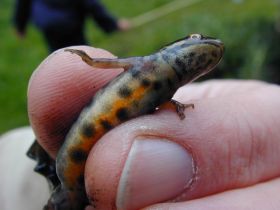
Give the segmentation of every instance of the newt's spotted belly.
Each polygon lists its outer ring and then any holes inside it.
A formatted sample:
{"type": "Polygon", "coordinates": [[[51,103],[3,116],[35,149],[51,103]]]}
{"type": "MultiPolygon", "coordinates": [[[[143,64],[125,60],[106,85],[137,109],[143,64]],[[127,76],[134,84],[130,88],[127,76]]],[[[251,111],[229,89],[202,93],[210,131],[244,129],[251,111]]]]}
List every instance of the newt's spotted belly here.
{"type": "Polygon", "coordinates": [[[54,192],[45,209],[56,209],[60,210],[73,209],[77,210],[82,209],[89,203],[85,192],[84,179],[84,173],[85,163],[89,152],[98,139],[111,129],[123,122],[128,120],[148,113],[152,113],[158,106],[166,102],[170,102],[176,109],[180,117],[184,118],[183,108],[189,106],[181,104],[171,99],[176,90],[183,85],[191,81],[208,72],[216,66],[222,57],[224,48],[222,43],[218,40],[210,38],[204,37],[198,34],[194,34],[165,47],[158,52],[149,56],[141,57],[136,57],[121,59],[91,58],[84,52],[79,50],[71,49],[65,50],[78,55],[87,63],[92,66],[102,68],[118,68],[122,67],[125,71],[112,81],[95,95],[91,104],[83,110],[78,119],[69,132],[63,145],[60,150],[56,160],[57,172],[62,185],[54,192]]]}

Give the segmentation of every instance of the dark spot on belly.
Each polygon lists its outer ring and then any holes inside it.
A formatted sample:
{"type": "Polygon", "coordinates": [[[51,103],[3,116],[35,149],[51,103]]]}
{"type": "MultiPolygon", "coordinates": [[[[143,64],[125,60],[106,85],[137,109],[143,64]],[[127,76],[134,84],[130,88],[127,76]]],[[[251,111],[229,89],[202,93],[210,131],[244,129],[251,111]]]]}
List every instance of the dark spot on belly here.
{"type": "Polygon", "coordinates": [[[185,71],[186,71],[186,66],[184,62],[178,58],[176,58],[175,61],[176,64],[180,70],[185,71]]]}
{"type": "Polygon", "coordinates": [[[130,71],[132,77],[136,79],[140,77],[141,75],[141,71],[139,71],[139,70],[135,68],[130,71]]]}
{"type": "Polygon", "coordinates": [[[93,137],[95,133],[95,129],[94,125],[90,124],[91,123],[87,123],[83,125],[81,129],[82,135],[88,138],[89,138],[93,137]]]}
{"type": "Polygon", "coordinates": [[[129,88],[130,87],[124,86],[120,88],[118,92],[118,95],[122,98],[127,98],[131,96],[132,92],[133,91],[129,88]]]}
{"type": "Polygon", "coordinates": [[[116,114],[117,118],[121,121],[124,121],[128,119],[129,117],[129,115],[128,108],[122,107],[123,108],[119,108],[116,112],[116,114]]]}
{"type": "Polygon", "coordinates": [[[190,57],[194,57],[196,53],[192,52],[190,53],[189,54],[190,57]]]}
{"type": "Polygon", "coordinates": [[[213,61],[214,60],[210,59],[208,61],[204,66],[205,70],[208,66],[209,68],[209,66],[213,61]]]}
{"type": "Polygon", "coordinates": [[[100,123],[104,129],[108,131],[109,130],[113,128],[113,125],[107,120],[100,120],[100,123]]]}
{"type": "Polygon", "coordinates": [[[162,83],[159,81],[155,81],[153,84],[153,88],[154,90],[158,90],[162,88],[162,83]]]}
{"type": "Polygon", "coordinates": [[[211,54],[214,58],[217,58],[218,56],[216,52],[214,51],[212,51],[211,54]]]}
{"type": "Polygon", "coordinates": [[[200,63],[204,63],[206,60],[206,55],[207,54],[203,53],[202,54],[198,56],[198,60],[200,63]]]}
{"type": "Polygon", "coordinates": [[[151,84],[150,80],[146,78],[145,78],[141,80],[141,86],[146,88],[150,86],[151,84]]]}
{"type": "Polygon", "coordinates": [[[70,156],[69,154],[71,161],[72,161],[76,163],[80,163],[86,161],[87,157],[87,153],[82,149],[78,148],[73,148],[70,152],[70,156]]]}
{"type": "Polygon", "coordinates": [[[190,57],[187,61],[187,65],[190,66],[192,65],[193,61],[192,57],[191,59],[190,57]]]}

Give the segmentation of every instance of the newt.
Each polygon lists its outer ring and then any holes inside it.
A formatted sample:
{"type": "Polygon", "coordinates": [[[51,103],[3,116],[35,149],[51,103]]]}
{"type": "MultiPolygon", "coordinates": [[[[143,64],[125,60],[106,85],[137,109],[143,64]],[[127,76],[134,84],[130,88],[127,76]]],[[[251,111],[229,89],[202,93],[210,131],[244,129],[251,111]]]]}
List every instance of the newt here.
{"type": "Polygon", "coordinates": [[[46,210],[83,210],[89,203],[85,190],[84,175],[85,164],[89,153],[96,142],[107,132],[118,125],[130,119],[143,115],[153,113],[160,105],[167,104],[171,105],[178,114],[181,119],[184,119],[184,109],[188,107],[194,107],[194,104],[183,104],[172,99],[172,97],[178,88],[190,82],[207,73],[211,70],[218,64],[222,57],[224,52],[224,45],[220,40],[203,36],[199,34],[193,34],[176,41],[164,47],[157,52],[148,56],[123,58],[91,58],[86,52],[75,49],[65,49],[65,51],[78,55],[84,62],[93,67],[106,69],[107,68],[124,68],[123,72],[96,93],[90,105],[85,107],[67,135],[65,141],[59,151],[56,160],[56,170],[61,184],[53,193],[47,204],[44,208],[46,210]]]}

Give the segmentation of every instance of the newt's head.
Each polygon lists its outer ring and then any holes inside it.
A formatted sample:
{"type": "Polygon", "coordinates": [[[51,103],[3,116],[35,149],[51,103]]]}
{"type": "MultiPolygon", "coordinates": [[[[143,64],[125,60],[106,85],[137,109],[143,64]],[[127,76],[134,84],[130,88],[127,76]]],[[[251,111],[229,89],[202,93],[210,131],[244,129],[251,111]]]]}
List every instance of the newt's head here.
{"type": "Polygon", "coordinates": [[[182,83],[189,82],[207,73],[213,69],[220,61],[223,55],[224,51],[224,44],[220,40],[208,37],[203,36],[199,34],[193,34],[170,44],[160,50],[160,53],[163,59],[177,72],[183,75],[184,79],[182,83]]]}

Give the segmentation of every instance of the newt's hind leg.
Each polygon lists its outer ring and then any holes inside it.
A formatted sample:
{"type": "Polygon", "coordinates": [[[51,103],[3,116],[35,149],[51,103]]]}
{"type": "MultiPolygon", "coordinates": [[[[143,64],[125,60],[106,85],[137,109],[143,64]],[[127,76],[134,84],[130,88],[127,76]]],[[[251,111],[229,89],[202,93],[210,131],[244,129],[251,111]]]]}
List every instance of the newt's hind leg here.
{"type": "Polygon", "coordinates": [[[159,109],[166,108],[170,109],[175,110],[178,115],[182,121],[185,117],[184,110],[191,107],[192,108],[194,109],[194,104],[183,104],[173,99],[171,99],[171,100],[160,106],[159,109]]]}
{"type": "Polygon", "coordinates": [[[100,68],[124,68],[124,70],[128,70],[134,63],[135,62],[134,58],[119,59],[117,58],[93,58],[88,55],[85,51],[76,49],[65,49],[64,51],[72,53],[77,55],[81,57],[84,62],[93,67],[100,68]]]}

